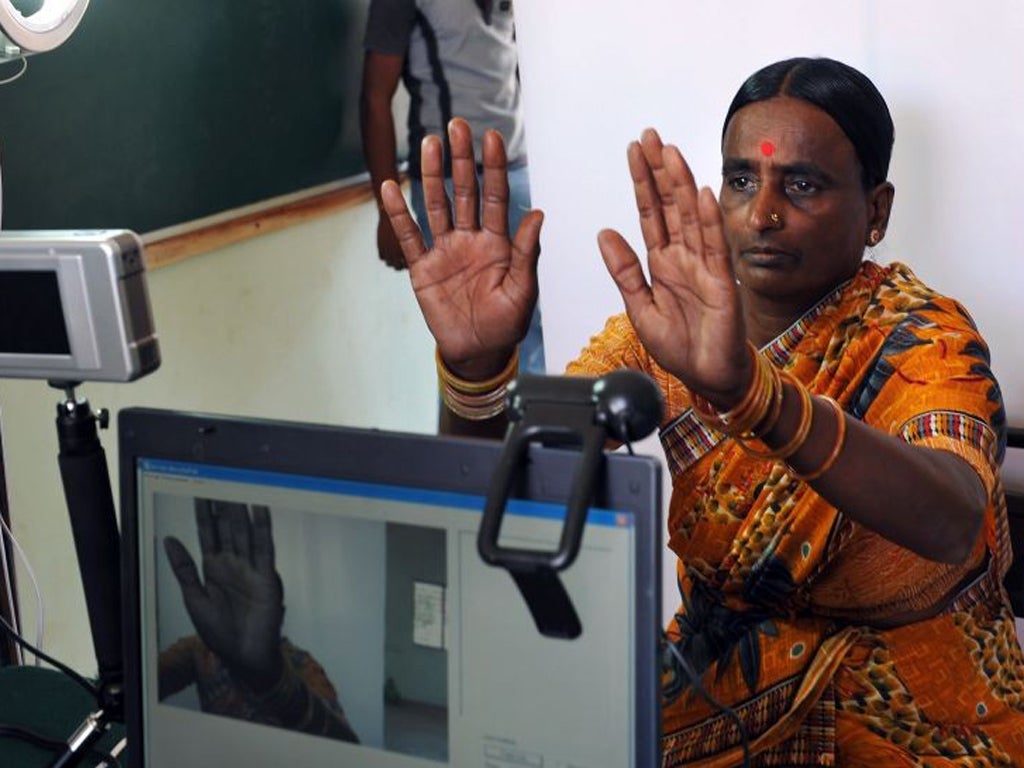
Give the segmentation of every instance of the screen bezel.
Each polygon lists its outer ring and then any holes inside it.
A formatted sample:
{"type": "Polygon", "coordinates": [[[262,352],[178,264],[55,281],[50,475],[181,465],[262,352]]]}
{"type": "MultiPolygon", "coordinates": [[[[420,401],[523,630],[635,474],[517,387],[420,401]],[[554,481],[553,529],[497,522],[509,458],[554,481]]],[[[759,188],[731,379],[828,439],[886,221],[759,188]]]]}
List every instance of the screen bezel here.
{"type": "Polygon", "coordinates": [[[97,332],[93,322],[88,301],[89,283],[85,256],[81,254],[55,253],[27,253],[22,257],[4,253],[0,266],[4,272],[33,272],[54,274],[61,304],[62,317],[69,348],[69,353],[0,353],[0,367],[15,372],[23,371],[26,376],[42,370],[56,374],[66,371],[72,373],[79,369],[98,369],[101,365],[97,332]]]}
{"type": "MultiPolygon", "coordinates": [[[[140,565],[137,543],[139,534],[137,464],[141,458],[183,461],[410,487],[486,496],[490,477],[502,454],[501,442],[419,435],[331,426],[186,413],[157,409],[139,408],[120,411],[119,420],[125,680],[125,719],[129,745],[127,763],[128,768],[143,768],[141,751],[132,747],[143,742],[140,565]]],[[[660,763],[660,723],[657,651],[660,622],[660,522],[660,465],[652,458],[609,453],[595,492],[594,506],[633,513],[636,537],[635,640],[636,653],[634,674],[636,682],[634,766],[652,768],[660,763]]],[[[530,450],[527,467],[513,496],[539,501],[561,502],[568,498],[578,456],[575,451],[535,447],[530,450]]]]}

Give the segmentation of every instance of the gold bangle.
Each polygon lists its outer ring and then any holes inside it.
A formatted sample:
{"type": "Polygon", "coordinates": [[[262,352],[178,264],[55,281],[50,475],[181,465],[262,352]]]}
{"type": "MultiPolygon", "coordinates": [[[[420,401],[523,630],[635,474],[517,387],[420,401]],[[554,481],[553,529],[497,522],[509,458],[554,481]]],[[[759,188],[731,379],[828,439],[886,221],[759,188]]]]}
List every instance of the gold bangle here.
{"type": "Polygon", "coordinates": [[[844,446],[847,428],[846,416],[842,408],[832,397],[822,396],[835,413],[837,420],[837,432],[834,444],[828,456],[818,468],[806,474],[801,474],[791,469],[793,477],[802,481],[811,481],[820,477],[834,466],[844,446]]]}
{"type": "Polygon", "coordinates": [[[479,395],[469,395],[459,392],[446,383],[442,382],[440,392],[442,401],[448,409],[457,415],[467,420],[480,421],[492,418],[503,412],[506,406],[507,384],[503,384],[493,391],[479,395]]]}
{"type": "Polygon", "coordinates": [[[749,353],[753,355],[753,375],[749,386],[738,404],[727,412],[720,412],[705,398],[699,395],[692,395],[693,406],[696,413],[706,425],[713,427],[728,434],[732,433],[730,426],[742,415],[748,410],[761,392],[762,384],[762,372],[757,357],[757,353],[752,344],[748,341],[746,345],[749,353]]]}
{"type": "Polygon", "coordinates": [[[508,385],[514,378],[518,369],[519,353],[517,347],[508,364],[499,374],[485,381],[473,382],[462,379],[451,372],[444,363],[438,350],[435,354],[441,400],[447,409],[459,417],[471,421],[484,421],[498,416],[505,410],[508,385]]]}
{"type": "Polygon", "coordinates": [[[774,412],[779,384],[775,368],[757,350],[748,340],[747,345],[754,366],[753,377],[749,386],[739,404],[725,412],[720,412],[705,398],[697,394],[692,395],[692,404],[694,412],[705,425],[729,436],[754,436],[753,430],[767,420],[767,416],[774,412]]]}
{"type": "Polygon", "coordinates": [[[465,394],[480,394],[492,392],[513,379],[518,369],[519,361],[519,350],[517,346],[510,360],[501,372],[489,379],[478,382],[465,380],[457,376],[448,369],[441,356],[439,349],[435,349],[435,359],[438,376],[443,383],[449,385],[454,389],[465,394]]]}
{"type": "Polygon", "coordinates": [[[477,403],[462,401],[452,398],[447,392],[442,391],[441,397],[447,409],[461,418],[470,421],[485,421],[496,417],[504,412],[506,408],[506,390],[502,386],[501,397],[493,402],[485,403],[477,403]]]}
{"type": "MultiPolygon", "coordinates": [[[[787,371],[782,371],[779,378],[781,391],[782,387],[781,381],[783,378],[794,386],[800,398],[801,410],[799,423],[795,432],[788,442],[777,448],[769,448],[764,451],[757,450],[747,444],[747,439],[740,439],[739,443],[744,452],[755,458],[762,459],[787,459],[798,451],[808,437],[811,427],[813,415],[813,406],[810,391],[787,371]]],[[[759,441],[763,442],[763,438],[758,437],[759,441]]]]}
{"type": "Polygon", "coordinates": [[[750,438],[757,438],[771,431],[776,425],[781,415],[784,393],[781,377],[781,372],[776,366],[769,364],[770,372],[772,378],[771,385],[772,394],[770,407],[762,421],[757,424],[750,434],[750,438]]]}

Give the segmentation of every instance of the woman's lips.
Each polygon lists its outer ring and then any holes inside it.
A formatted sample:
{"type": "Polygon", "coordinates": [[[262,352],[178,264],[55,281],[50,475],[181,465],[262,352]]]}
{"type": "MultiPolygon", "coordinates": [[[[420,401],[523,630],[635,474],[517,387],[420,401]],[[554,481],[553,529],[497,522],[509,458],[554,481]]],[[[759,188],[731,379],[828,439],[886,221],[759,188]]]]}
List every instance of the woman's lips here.
{"type": "Polygon", "coordinates": [[[742,250],[740,256],[741,260],[753,266],[764,268],[778,268],[791,264],[794,259],[793,254],[776,248],[766,247],[755,247],[742,250]]]}

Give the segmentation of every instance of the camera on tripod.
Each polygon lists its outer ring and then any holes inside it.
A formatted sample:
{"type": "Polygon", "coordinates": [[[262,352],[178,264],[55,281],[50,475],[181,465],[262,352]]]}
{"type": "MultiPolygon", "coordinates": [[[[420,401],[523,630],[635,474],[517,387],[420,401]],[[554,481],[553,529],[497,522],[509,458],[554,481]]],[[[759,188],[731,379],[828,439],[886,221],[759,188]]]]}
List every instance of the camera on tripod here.
{"type": "Polygon", "coordinates": [[[98,427],[106,426],[106,411],[94,413],[86,399],[77,397],[74,389],[84,381],[129,382],[153,371],[161,363],[146,283],[142,241],[127,229],[90,231],[13,231],[0,233],[0,378],[44,379],[64,392],[64,401],[57,405],[58,462],[80,571],[98,669],[97,707],[70,737],[50,768],[71,768],[79,763],[112,722],[123,721],[123,666],[119,532],[105,455],[99,440],[98,427]]]}
{"type": "Polygon", "coordinates": [[[158,368],[161,359],[146,287],[143,246],[138,236],[128,230],[98,230],[94,231],[10,231],[0,233],[0,377],[33,378],[54,381],[97,381],[124,382],[134,380],[158,368]]]}

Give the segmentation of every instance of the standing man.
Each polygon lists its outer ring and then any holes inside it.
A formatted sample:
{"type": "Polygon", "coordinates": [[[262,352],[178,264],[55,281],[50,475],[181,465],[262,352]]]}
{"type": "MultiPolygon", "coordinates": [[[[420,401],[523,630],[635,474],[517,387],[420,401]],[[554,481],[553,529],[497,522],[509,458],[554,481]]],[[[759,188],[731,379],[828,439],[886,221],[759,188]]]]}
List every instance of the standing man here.
{"type": "MultiPolygon", "coordinates": [[[[455,116],[466,118],[475,130],[474,143],[479,164],[481,135],[488,129],[498,130],[505,139],[510,171],[509,230],[514,233],[523,214],[531,209],[512,5],[511,0],[371,0],[364,44],[366,49],[361,96],[361,121],[363,149],[379,207],[381,183],[398,177],[395,127],[391,104],[401,79],[410,95],[408,126],[409,169],[413,210],[430,247],[431,237],[425,209],[420,171],[420,143],[428,133],[447,137],[447,123],[455,116]]],[[[532,317],[528,333],[520,348],[520,372],[545,373],[545,365],[539,305],[532,317]]],[[[394,269],[405,269],[405,260],[387,217],[382,211],[378,222],[377,241],[380,258],[394,269]]]]}

